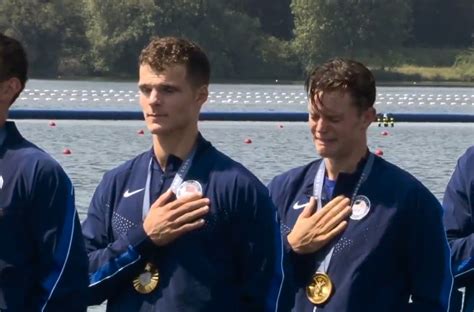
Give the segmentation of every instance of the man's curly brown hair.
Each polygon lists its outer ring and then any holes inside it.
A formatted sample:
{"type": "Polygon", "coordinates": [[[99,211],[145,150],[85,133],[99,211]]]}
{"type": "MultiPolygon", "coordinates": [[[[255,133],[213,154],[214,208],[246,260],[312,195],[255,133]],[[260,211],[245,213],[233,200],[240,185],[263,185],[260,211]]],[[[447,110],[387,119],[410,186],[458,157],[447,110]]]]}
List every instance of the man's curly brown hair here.
{"type": "Polygon", "coordinates": [[[317,67],[310,72],[306,80],[305,86],[308,96],[312,104],[315,96],[320,91],[327,92],[336,91],[344,91],[349,93],[354,100],[354,103],[360,112],[364,111],[374,105],[376,94],[375,78],[369,69],[357,61],[339,58],[335,58],[328,61],[322,65],[317,67]]]}
{"type": "Polygon", "coordinates": [[[186,39],[173,37],[154,37],[148,45],[142,51],[139,58],[139,65],[148,65],[156,72],[163,72],[167,67],[175,65],[184,65],[187,71],[186,74],[188,81],[196,87],[209,84],[210,76],[210,63],[204,51],[196,44],[186,39]]]}

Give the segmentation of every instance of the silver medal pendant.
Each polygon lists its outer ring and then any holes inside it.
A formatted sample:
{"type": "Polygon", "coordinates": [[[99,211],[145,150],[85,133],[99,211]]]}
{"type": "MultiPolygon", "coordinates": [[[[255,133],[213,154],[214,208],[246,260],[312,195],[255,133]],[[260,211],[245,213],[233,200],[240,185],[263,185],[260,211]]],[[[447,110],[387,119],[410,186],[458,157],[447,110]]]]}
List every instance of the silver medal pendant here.
{"type": "Polygon", "coordinates": [[[202,187],[200,183],[198,181],[194,180],[188,180],[181,183],[176,192],[176,198],[180,198],[186,194],[195,193],[202,193],[202,187]]]}

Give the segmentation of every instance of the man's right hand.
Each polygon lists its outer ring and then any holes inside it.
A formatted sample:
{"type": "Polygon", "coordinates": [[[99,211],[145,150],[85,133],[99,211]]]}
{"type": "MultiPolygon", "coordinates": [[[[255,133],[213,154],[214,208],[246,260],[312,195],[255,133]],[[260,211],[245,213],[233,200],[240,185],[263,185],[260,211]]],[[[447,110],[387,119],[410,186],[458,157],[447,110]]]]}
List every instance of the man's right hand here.
{"type": "Polygon", "coordinates": [[[152,205],[144,221],[143,226],[146,233],[156,246],[163,246],[168,244],[187,232],[200,228],[205,224],[203,216],[207,214],[209,210],[209,198],[203,198],[201,193],[186,194],[181,198],[168,202],[171,198],[173,193],[169,189],[159,197],[152,205]]]}
{"type": "Polygon", "coordinates": [[[316,199],[312,196],[309,202],[299,216],[291,232],[288,234],[287,239],[293,251],[299,254],[306,254],[314,252],[320,249],[346,228],[347,222],[345,219],[351,214],[350,199],[341,195],[334,198],[318,211],[314,212],[316,204],[316,199]]]}

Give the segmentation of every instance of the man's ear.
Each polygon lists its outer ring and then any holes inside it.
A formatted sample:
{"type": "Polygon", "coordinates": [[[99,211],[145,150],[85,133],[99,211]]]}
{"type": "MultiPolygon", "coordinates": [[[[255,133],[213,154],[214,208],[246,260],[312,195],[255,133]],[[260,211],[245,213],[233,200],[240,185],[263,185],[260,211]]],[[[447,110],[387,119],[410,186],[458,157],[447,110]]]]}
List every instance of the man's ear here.
{"type": "Polygon", "coordinates": [[[366,111],[363,112],[363,123],[365,128],[367,129],[370,125],[370,124],[376,120],[376,111],[373,107],[369,107],[366,111]]]}
{"type": "Polygon", "coordinates": [[[21,92],[22,88],[22,84],[20,80],[16,77],[12,77],[1,83],[2,87],[0,91],[0,95],[2,98],[2,100],[8,103],[11,105],[14,98],[21,92]]]}
{"type": "Polygon", "coordinates": [[[209,93],[208,89],[208,85],[203,85],[199,87],[198,87],[195,93],[195,99],[197,103],[201,106],[207,101],[209,93]]]}

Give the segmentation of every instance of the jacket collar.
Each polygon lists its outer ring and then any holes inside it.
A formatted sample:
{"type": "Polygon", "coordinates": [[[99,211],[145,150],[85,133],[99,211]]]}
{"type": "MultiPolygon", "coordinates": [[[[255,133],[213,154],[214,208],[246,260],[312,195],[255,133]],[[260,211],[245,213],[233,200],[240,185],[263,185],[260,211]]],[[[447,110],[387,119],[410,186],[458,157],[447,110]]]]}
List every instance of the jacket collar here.
{"type": "Polygon", "coordinates": [[[2,149],[5,147],[14,145],[19,143],[23,141],[24,139],[18,130],[14,122],[10,121],[7,121],[4,126],[5,136],[3,143],[3,144],[0,145],[0,149],[2,149]]]}
{"type": "MultiPolygon", "coordinates": [[[[204,152],[207,148],[211,146],[211,143],[204,138],[200,132],[199,131],[196,141],[196,150],[195,159],[204,152]]],[[[178,156],[171,154],[168,157],[167,165],[167,169],[166,171],[170,170],[170,172],[176,172],[184,161],[184,159],[180,159],[178,156]]],[[[158,162],[154,153],[153,146],[149,151],[149,157],[153,157],[154,167],[156,169],[160,168],[158,162]]]]}
{"type": "MultiPolygon", "coordinates": [[[[360,160],[357,165],[356,170],[352,173],[345,173],[343,172],[339,173],[334,190],[333,194],[333,198],[339,195],[343,194],[350,197],[362,173],[364,167],[368,159],[370,153],[368,149],[367,152],[360,160]]],[[[318,169],[322,160],[324,159],[319,159],[313,163],[307,172],[305,179],[304,186],[304,194],[311,196],[313,195],[314,180],[318,169]]]]}

